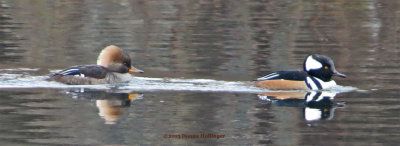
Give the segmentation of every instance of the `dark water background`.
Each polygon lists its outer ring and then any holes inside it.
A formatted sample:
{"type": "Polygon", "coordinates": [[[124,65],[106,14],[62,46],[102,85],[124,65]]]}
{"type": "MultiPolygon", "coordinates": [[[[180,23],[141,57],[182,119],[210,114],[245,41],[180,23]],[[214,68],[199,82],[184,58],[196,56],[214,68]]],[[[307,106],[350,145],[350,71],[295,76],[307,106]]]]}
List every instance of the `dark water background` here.
{"type": "Polygon", "coordinates": [[[355,1],[331,0],[245,0],[233,1],[211,0],[146,0],[128,1],[90,0],[86,1],[62,0],[57,1],[43,0],[1,0],[0,5],[0,81],[48,75],[50,71],[80,64],[94,64],[100,50],[111,43],[117,45],[129,52],[135,66],[146,72],[140,76],[149,78],[210,79],[220,81],[250,81],[269,72],[284,69],[300,69],[306,55],[314,53],[327,55],[333,59],[338,70],[349,77],[344,79],[336,79],[339,85],[355,87],[360,90],[335,94],[333,102],[340,105],[320,109],[327,115],[319,120],[310,121],[306,119],[304,101],[285,102],[265,100],[255,93],[164,90],[160,91],[126,91],[110,88],[104,90],[36,88],[5,88],[0,90],[0,143],[6,145],[48,145],[69,144],[86,145],[177,144],[268,145],[397,145],[400,141],[399,92],[400,79],[399,49],[400,0],[359,0],[355,1]],[[165,138],[165,135],[194,135],[207,134],[224,135],[224,138],[165,138]]]}

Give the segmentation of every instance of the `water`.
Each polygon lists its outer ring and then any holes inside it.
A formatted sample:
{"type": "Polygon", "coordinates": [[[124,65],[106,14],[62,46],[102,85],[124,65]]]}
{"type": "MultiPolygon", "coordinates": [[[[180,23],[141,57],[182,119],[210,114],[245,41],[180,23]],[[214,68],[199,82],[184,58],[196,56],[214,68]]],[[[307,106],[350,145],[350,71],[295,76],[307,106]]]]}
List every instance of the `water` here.
{"type": "Polygon", "coordinates": [[[260,0],[250,1],[172,1],[32,1],[2,0],[0,4],[0,131],[0,144],[5,145],[121,145],[144,144],[169,145],[325,145],[395,145],[399,144],[400,130],[398,113],[400,102],[398,98],[400,81],[398,31],[400,4],[395,0],[325,1],[260,0]],[[130,82],[111,85],[77,85],[71,86],[44,80],[49,73],[74,65],[95,63],[97,56],[101,49],[110,44],[118,45],[130,53],[134,66],[145,71],[130,82]],[[340,86],[328,91],[274,91],[252,87],[251,81],[269,72],[286,69],[301,69],[304,57],[313,53],[323,54],[332,57],[338,71],[347,75],[347,78],[334,78],[340,86]]]}

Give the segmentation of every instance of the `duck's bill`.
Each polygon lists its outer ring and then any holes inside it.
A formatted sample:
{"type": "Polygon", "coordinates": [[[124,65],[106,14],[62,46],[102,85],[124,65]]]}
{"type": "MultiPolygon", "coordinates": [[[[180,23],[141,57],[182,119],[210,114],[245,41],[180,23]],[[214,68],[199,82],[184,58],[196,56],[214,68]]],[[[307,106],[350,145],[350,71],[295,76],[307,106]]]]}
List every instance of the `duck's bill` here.
{"type": "Polygon", "coordinates": [[[132,66],[128,71],[131,73],[144,73],[144,71],[136,68],[132,66]]]}
{"type": "Polygon", "coordinates": [[[336,72],[332,75],[344,78],[346,78],[346,75],[338,72],[336,72]]]}

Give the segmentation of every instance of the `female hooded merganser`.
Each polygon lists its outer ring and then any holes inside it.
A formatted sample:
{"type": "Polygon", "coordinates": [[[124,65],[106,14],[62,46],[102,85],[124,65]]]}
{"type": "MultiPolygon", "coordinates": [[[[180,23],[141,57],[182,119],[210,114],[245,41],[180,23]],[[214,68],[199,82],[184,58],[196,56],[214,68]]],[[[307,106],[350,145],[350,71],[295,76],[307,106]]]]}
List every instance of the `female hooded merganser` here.
{"type": "Polygon", "coordinates": [[[256,79],[255,86],[275,90],[307,90],[309,89],[314,90],[318,90],[330,88],[336,85],[335,81],[331,79],[333,75],[344,78],[347,76],[338,72],[335,68],[333,61],[328,57],[321,55],[313,54],[308,56],[307,56],[303,64],[304,71],[280,71],[272,73],[260,78],[256,79]]]}
{"type": "Polygon", "coordinates": [[[106,84],[124,82],[129,80],[130,76],[128,73],[143,73],[143,71],[135,68],[131,65],[131,60],[129,55],[119,47],[111,45],[103,49],[99,55],[97,61],[97,65],[90,65],[74,66],[53,74],[51,75],[49,80],[53,80],[59,82],[67,84],[79,85],[98,84],[106,84]]]}

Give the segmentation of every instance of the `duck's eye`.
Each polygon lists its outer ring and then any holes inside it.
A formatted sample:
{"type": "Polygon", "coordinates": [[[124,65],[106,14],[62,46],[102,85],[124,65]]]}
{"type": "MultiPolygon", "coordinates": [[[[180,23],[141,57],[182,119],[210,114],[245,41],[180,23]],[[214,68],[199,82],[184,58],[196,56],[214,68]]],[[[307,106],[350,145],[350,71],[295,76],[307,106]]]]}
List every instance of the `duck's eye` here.
{"type": "Polygon", "coordinates": [[[328,66],[324,66],[324,69],[328,69],[329,67],[328,66]]]}

